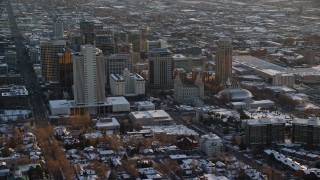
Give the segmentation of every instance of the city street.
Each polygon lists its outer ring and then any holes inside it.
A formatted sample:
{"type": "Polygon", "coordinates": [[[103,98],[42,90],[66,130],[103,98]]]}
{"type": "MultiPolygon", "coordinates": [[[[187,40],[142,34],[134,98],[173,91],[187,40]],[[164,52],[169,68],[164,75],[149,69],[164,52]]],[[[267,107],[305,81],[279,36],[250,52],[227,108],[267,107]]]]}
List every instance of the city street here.
{"type": "Polygon", "coordinates": [[[10,0],[6,0],[6,4],[9,18],[10,22],[10,26],[14,40],[16,48],[17,53],[18,65],[19,73],[21,74],[22,80],[22,85],[25,85],[27,89],[30,92],[34,92],[29,95],[29,96],[31,108],[33,108],[34,119],[39,123],[43,124],[45,124],[41,126],[46,126],[48,125],[46,117],[46,113],[41,97],[41,90],[35,74],[34,75],[32,64],[28,62],[27,56],[25,52],[24,47],[23,41],[24,41],[23,37],[20,33],[15,19],[10,0]]]}

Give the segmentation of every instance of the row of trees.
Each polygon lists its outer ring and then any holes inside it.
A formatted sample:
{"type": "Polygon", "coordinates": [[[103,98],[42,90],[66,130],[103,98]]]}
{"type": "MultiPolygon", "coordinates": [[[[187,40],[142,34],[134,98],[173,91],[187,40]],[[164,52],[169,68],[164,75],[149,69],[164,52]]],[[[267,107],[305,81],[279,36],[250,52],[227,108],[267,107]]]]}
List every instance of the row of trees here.
{"type": "Polygon", "coordinates": [[[36,135],[39,145],[41,148],[45,159],[47,163],[46,162],[47,167],[50,171],[51,175],[52,175],[57,179],[63,179],[64,176],[67,179],[74,179],[75,177],[74,168],[66,158],[63,151],[58,142],[54,137],[53,129],[50,127],[41,127],[43,128],[38,128],[34,130],[34,134],[36,135]]]}

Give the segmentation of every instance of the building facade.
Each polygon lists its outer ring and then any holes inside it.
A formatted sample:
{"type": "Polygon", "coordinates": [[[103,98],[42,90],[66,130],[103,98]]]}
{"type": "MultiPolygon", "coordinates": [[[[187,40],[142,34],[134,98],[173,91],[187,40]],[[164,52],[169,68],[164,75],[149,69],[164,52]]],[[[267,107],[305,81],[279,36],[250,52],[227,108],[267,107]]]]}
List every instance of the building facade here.
{"type": "Polygon", "coordinates": [[[276,85],[275,86],[279,85],[283,86],[294,87],[295,81],[295,75],[292,73],[285,73],[281,74],[275,74],[272,79],[272,85],[276,85]]]}
{"type": "Polygon", "coordinates": [[[57,21],[55,22],[54,23],[54,30],[53,28],[54,38],[57,39],[62,39],[64,35],[64,29],[63,22],[61,21],[57,21]]]}
{"type": "Polygon", "coordinates": [[[269,147],[275,143],[282,143],[284,142],[285,132],[285,122],[281,120],[264,118],[260,118],[262,119],[254,120],[249,120],[246,122],[245,133],[246,144],[248,148],[253,149],[267,147],[269,147]]]}
{"type": "Polygon", "coordinates": [[[149,61],[148,65],[149,71],[148,78],[149,84],[152,88],[156,88],[167,89],[172,87],[173,83],[173,59],[171,53],[166,49],[152,49],[149,53],[149,61]]]}
{"type": "Polygon", "coordinates": [[[94,22],[90,21],[81,21],[80,24],[80,35],[82,39],[82,44],[89,44],[94,45],[95,36],[94,29],[94,22]]]}
{"type": "Polygon", "coordinates": [[[67,47],[65,47],[62,53],[57,53],[58,57],[59,65],[58,63],[59,71],[59,79],[60,89],[63,91],[71,91],[73,83],[73,69],[72,56],[71,49],[67,47]]]}
{"type": "Polygon", "coordinates": [[[231,42],[228,38],[224,38],[219,40],[217,45],[216,56],[216,61],[215,74],[216,82],[219,84],[225,83],[229,77],[229,79],[232,79],[232,47],[231,42]]]}
{"type": "Polygon", "coordinates": [[[59,53],[63,52],[66,45],[66,41],[60,40],[54,40],[56,41],[52,41],[42,42],[40,46],[40,59],[42,67],[42,81],[45,82],[55,82],[55,83],[59,82],[59,67],[58,69],[59,64],[58,57],[58,53],[59,53]]]}
{"type": "Polygon", "coordinates": [[[160,39],[156,41],[148,41],[144,42],[146,43],[146,51],[148,52],[153,49],[158,48],[167,48],[168,46],[167,42],[165,40],[161,39],[160,39]]]}
{"type": "Polygon", "coordinates": [[[135,102],[135,109],[139,110],[137,111],[142,111],[155,110],[155,104],[154,104],[150,101],[138,101],[140,102],[135,102]]]}
{"type": "Polygon", "coordinates": [[[129,117],[134,127],[141,126],[156,126],[171,125],[173,124],[173,120],[171,116],[166,112],[163,110],[152,110],[150,111],[137,111],[129,113],[129,117]]]}
{"type": "Polygon", "coordinates": [[[122,75],[118,74],[110,74],[110,91],[113,96],[134,96],[141,95],[145,94],[145,80],[139,74],[129,73],[131,72],[127,69],[125,69],[122,75]]]}
{"type": "Polygon", "coordinates": [[[16,70],[17,68],[17,63],[18,59],[17,57],[17,53],[16,51],[8,50],[9,51],[5,51],[4,56],[4,60],[8,65],[9,69],[11,69],[16,70]]]}
{"type": "Polygon", "coordinates": [[[200,141],[200,148],[207,156],[211,156],[216,155],[222,152],[223,152],[223,144],[222,139],[215,134],[210,133],[210,134],[205,135],[201,136],[200,141]]]}
{"type": "Polygon", "coordinates": [[[113,54],[107,57],[106,67],[106,71],[107,83],[108,85],[110,82],[110,75],[113,74],[122,74],[124,69],[126,69],[126,68],[130,71],[132,71],[132,58],[131,54],[127,53],[129,54],[113,54]]]}
{"type": "Polygon", "coordinates": [[[182,68],[186,70],[187,71],[191,71],[195,68],[202,68],[204,66],[204,62],[207,60],[203,57],[188,57],[181,54],[177,54],[173,55],[173,64],[174,68],[182,68]]]}
{"type": "Polygon", "coordinates": [[[8,64],[3,62],[0,62],[0,75],[4,75],[8,74],[9,70],[8,72],[9,67],[8,69],[8,64]]]}
{"type": "Polygon", "coordinates": [[[174,99],[179,103],[187,104],[191,104],[196,105],[196,102],[198,102],[198,100],[203,100],[204,96],[204,84],[201,77],[201,73],[199,72],[197,72],[196,79],[193,84],[186,84],[182,82],[181,78],[185,79],[184,78],[186,77],[180,77],[181,75],[179,74],[176,76],[174,84],[174,99]]]}
{"type": "Polygon", "coordinates": [[[105,90],[105,66],[106,60],[105,56],[103,56],[96,54],[96,48],[92,45],[82,45],[81,48],[81,53],[73,56],[73,73],[74,91],[74,95],[75,103],[78,105],[93,106],[106,103],[105,90]]]}
{"type": "Polygon", "coordinates": [[[314,117],[313,118],[307,119],[298,119],[293,121],[292,126],[292,142],[295,143],[299,143],[305,145],[309,147],[320,147],[320,123],[318,119],[319,118],[314,117]]]}
{"type": "Polygon", "coordinates": [[[314,50],[307,50],[304,55],[304,59],[306,63],[310,65],[314,65],[316,61],[316,51],[314,50]]]}

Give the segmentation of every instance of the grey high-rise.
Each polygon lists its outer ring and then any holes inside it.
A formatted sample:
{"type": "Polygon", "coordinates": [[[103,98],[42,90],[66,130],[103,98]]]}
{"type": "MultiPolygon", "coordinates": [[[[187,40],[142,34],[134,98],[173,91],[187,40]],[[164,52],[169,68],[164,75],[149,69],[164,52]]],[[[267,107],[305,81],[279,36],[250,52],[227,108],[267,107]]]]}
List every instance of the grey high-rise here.
{"type": "Polygon", "coordinates": [[[74,89],[74,95],[75,101],[78,106],[84,105],[85,106],[94,106],[105,103],[105,69],[106,57],[96,54],[96,48],[92,45],[82,45],[81,48],[81,53],[73,56],[73,67],[74,89]]]}
{"type": "Polygon", "coordinates": [[[80,33],[82,40],[82,44],[89,44],[94,45],[95,34],[94,31],[94,22],[90,21],[81,21],[80,24],[80,33]]]}
{"type": "Polygon", "coordinates": [[[232,79],[232,47],[230,39],[229,39],[225,37],[219,40],[218,45],[216,52],[216,59],[215,74],[216,82],[219,84],[223,84],[229,79],[227,78],[232,79]]]}
{"type": "Polygon", "coordinates": [[[148,80],[150,87],[154,88],[167,89],[173,88],[172,87],[173,83],[173,60],[172,53],[166,49],[160,48],[156,48],[158,49],[151,49],[149,53],[149,65],[148,63],[149,71],[149,75],[148,80]]]}

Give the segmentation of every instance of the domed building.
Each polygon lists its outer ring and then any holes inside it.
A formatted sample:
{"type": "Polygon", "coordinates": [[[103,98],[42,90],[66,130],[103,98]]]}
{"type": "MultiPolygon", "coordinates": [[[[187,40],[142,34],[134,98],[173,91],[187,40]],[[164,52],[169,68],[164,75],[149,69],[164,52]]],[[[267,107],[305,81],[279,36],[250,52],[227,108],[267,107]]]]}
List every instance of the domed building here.
{"type": "Polygon", "coordinates": [[[225,89],[221,91],[217,94],[217,98],[222,99],[226,98],[227,101],[231,102],[235,102],[244,101],[244,100],[252,98],[253,96],[250,91],[249,91],[245,89],[240,88],[237,88],[233,89],[225,89]]]}

